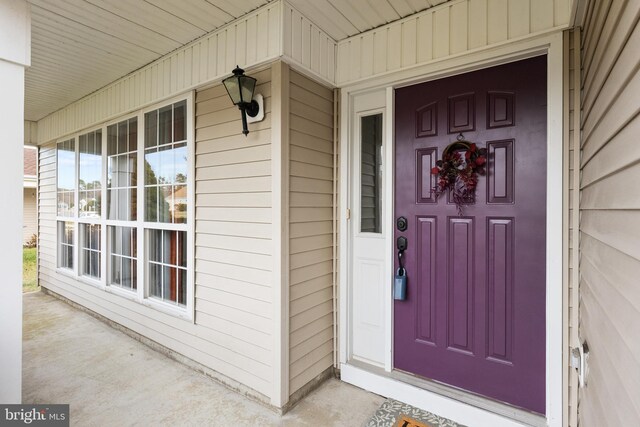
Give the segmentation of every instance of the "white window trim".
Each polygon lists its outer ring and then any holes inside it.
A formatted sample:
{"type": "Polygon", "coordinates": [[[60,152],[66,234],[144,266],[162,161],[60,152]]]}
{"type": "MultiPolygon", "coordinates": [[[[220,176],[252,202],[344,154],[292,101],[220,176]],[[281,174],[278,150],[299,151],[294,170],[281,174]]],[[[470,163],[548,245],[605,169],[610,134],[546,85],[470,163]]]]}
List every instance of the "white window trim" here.
{"type": "Polygon", "coordinates": [[[194,90],[153,104],[142,109],[125,114],[96,126],[56,139],[56,243],[55,248],[56,272],[74,279],[80,283],[90,285],[102,290],[153,309],[193,323],[195,319],[195,156],[195,101],[194,90]],[[187,109],[186,119],[187,165],[187,224],[179,224],[144,221],[144,114],[181,101],[186,101],[187,109]],[[108,169],[107,146],[107,127],[136,116],[138,129],[137,136],[137,219],[133,221],[112,220],[107,218],[107,177],[108,169]],[[145,245],[147,229],[179,230],[187,233],[187,273],[186,306],[180,306],[150,297],[146,271],[148,260],[148,250],[145,245]],[[100,218],[79,218],[79,191],[78,187],[79,171],[79,136],[101,129],[102,140],[101,203],[100,218]],[[135,291],[108,284],[108,273],[110,265],[109,246],[107,230],[111,226],[131,227],[137,229],[137,281],[135,291]],[[74,186],[74,215],[70,217],[58,216],[57,199],[58,153],[58,144],[74,138],[75,157],[74,186]],[[80,261],[80,226],[84,223],[101,225],[101,241],[100,250],[101,268],[99,280],[81,274],[80,261]],[[59,221],[74,223],[73,256],[73,270],[58,266],[59,238],[57,225],[59,221]]]}

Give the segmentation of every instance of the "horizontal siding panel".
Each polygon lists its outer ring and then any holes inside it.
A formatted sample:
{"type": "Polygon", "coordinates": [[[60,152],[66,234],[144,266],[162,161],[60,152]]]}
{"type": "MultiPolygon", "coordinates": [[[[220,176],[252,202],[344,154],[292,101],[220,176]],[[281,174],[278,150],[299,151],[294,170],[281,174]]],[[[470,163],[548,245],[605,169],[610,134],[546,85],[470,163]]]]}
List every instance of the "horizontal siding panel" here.
{"type": "Polygon", "coordinates": [[[582,142],[580,212],[580,275],[579,336],[588,342],[590,353],[587,387],[579,389],[579,425],[595,425],[599,423],[615,425],[637,425],[640,421],[640,403],[632,397],[640,393],[640,345],[633,332],[640,327],[640,291],[637,278],[640,273],[640,204],[634,195],[633,186],[640,176],[639,153],[636,135],[640,129],[640,106],[637,95],[640,91],[640,60],[637,53],[640,48],[640,5],[636,2],[590,2],[583,28],[582,59],[582,142]]]}
{"type": "Polygon", "coordinates": [[[616,135],[598,152],[597,161],[590,161],[583,166],[581,183],[584,188],[596,181],[612,174],[636,163],[640,158],[640,144],[628,144],[628,141],[636,137],[640,132],[640,116],[636,116],[632,121],[627,124],[623,130],[616,135]],[[626,154],[621,156],[621,151],[626,154]]]}
{"type": "Polygon", "coordinates": [[[593,211],[583,210],[581,216],[581,231],[586,234],[636,259],[640,260],[640,225],[638,219],[639,211],[593,211]]]}
{"type": "MultiPolygon", "coordinates": [[[[593,343],[589,343],[590,351],[590,385],[594,386],[599,383],[597,399],[606,401],[606,407],[615,407],[616,411],[610,411],[607,417],[608,422],[619,418],[620,422],[615,425],[634,425],[640,417],[640,411],[637,404],[630,396],[637,395],[640,383],[638,374],[634,375],[624,368],[625,362],[634,365],[640,363],[633,348],[629,348],[624,333],[616,325],[611,323],[613,319],[606,314],[606,308],[611,301],[601,300],[601,296],[593,293],[598,287],[590,286],[588,281],[583,281],[581,285],[585,300],[584,302],[582,322],[593,331],[593,343]]],[[[590,403],[593,398],[585,393],[590,403]]],[[[637,318],[638,313],[633,312],[637,318]]]]}
{"type": "Polygon", "coordinates": [[[258,146],[242,148],[212,153],[198,155],[196,162],[196,168],[247,163],[268,160],[270,160],[271,156],[270,145],[262,145],[258,146]]]}
{"type": "Polygon", "coordinates": [[[294,393],[307,382],[311,380],[333,365],[333,269],[334,261],[333,214],[334,192],[333,111],[333,91],[327,89],[296,72],[292,72],[290,88],[289,179],[289,327],[289,394],[294,393]]]}
{"type": "Polygon", "coordinates": [[[333,313],[329,313],[320,317],[314,322],[308,323],[294,331],[291,332],[290,337],[290,347],[294,348],[298,345],[310,339],[333,325],[333,313]]]}
{"type": "Polygon", "coordinates": [[[332,183],[333,179],[333,171],[331,167],[310,164],[306,163],[302,163],[294,160],[292,160],[290,164],[290,172],[291,176],[295,177],[310,178],[312,179],[328,181],[332,183]]]}
{"type": "Polygon", "coordinates": [[[332,260],[333,256],[333,251],[331,247],[314,250],[307,251],[300,253],[290,255],[290,266],[291,270],[293,270],[304,267],[317,264],[324,261],[332,260]]]}
{"type": "MultiPolygon", "coordinates": [[[[309,91],[325,99],[332,104],[333,102],[333,91],[329,88],[304,76],[301,74],[293,71],[290,75],[290,81],[292,85],[297,87],[303,90],[309,91]]],[[[291,96],[292,100],[297,99],[296,96],[292,94],[291,96]]]]}
{"type": "Polygon", "coordinates": [[[213,248],[198,246],[196,250],[196,257],[200,259],[215,260],[221,263],[238,266],[251,266],[251,268],[268,271],[271,270],[272,263],[271,254],[267,255],[255,253],[213,248]]]}
{"type": "Polygon", "coordinates": [[[196,206],[209,207],[230,207],[234,208],[239,207],[255,207],[262,208],[271,206],[271,192],[262,192],[260,193],[246,193],[242,194],[232,193],[201,193],[196,199],[196,206]]]}
{"type": "MultiPolygon", "coordinates": [[[[234,135],[238,135],[238,129],[242,129],[242,124],[240,115],[238,112],[238,117],[236,121],[223,123],[218,125],[209,126],[196,129],[196,141],[215,138],[229,137],[234,135]]],[[[271,114],[266,114],[263,121],[256,123],[252,123],[248,125],[250,131],[269,129],[271,127],[270,120],[271,114]]]]}
{"type": "MultiPolygon", "coordinates": [[[[295,192],[308,193],[333,194],[333,182],[329,180],[325,179],[314,179],[305,177],[291,176],[290,179],[290,190],[295,192]]],[[[301,165],[300,167],[297,169],[301,169],[301,165]]],[[[324,173],[326,176],[326,171],[324,173]]]]}
{"type": "Polygon", "coordinates": [[[309,106],[316,110],[323,111],[328,114],[332,114],[333,108],[333,102],[313,92],[312,90],[295,85],[290,85],[290,98],[309,106]]]}
{"type": "Polygon", "coordinates": [[[290,238],[295,239],[303,237],[307,237],[319,235],[318,234],[317,230],[324,230],[331,229],[333,225],[332,221],[327,220],[327,221],[310,222],[298,223],[291,223],[289,228],[290,230],[290,238]]]}
{"type": "Polygon", "coordinates": [[[264,317],[259,316],[224,305],[197,298],[196,303],[197,322],[202,322],[212,328],[216,325],[220,325],[221,330],[225,330],[233,331],[234,335],[250,342],[263,342],[264,348],[270,349],[272,345],[268,341],[272,338],[267,338],[271,335],[270,322],[266,321],[264,317]],[[203,320],[208,318],[208,321],[203,320]]]}
{"type": "MultiPolygon", "coordinates": [[[[209,184],[200,184],[209,180],[225,180],[225,182],[229,182],[237,184],[236,191],[244,191],[241,179],[245,180],[256,177],[262,177],[265,182],[271,182],[269,175],[271,168],[271,160],[263,160],[259,161],[244,163],[237,163],[228,165],[208,166],[200,166],[196,172],[196,178],[199,179],[197,191],[201,189],[201,187],[209,184]],[[238,180],[233,179],[238,177],[238,180]]],[[[252,193],[254,192],[265,191],[263,182],[262,186],[256,185],[257,188],[252,191],[248,187],[246,191],[252,193]]],[[[250,182],[251,186],[256,182],[250,182]]]]}
{"type": "Polygon", "coordinates": [[[320,332],[312,336],[308,339],[296,345],[291,347],[291,358],[294,360],[298,360],[308,354],[312,351],[321,346],[327,342],[333,340],[333,329],[331,325],[320,332]]]}
{"type": "Polygon", "coordinates": [[[331,367],[333,362],[333,354],[328,354],[314,364],[310,366],[305,370],[298,376],[291,379],[290,390],[296,391],[313,379],[323,373],[327,369],[331,367]]]}
{"type": "Polygon", "coordinates": [[[333,358],[332,354],[333,350],[333,340],[329,340],[318,347],[311,352],[303,356],[291,364],[290,373],[292,379],[302,374],[319,361],[325,359],[327,355],[331,358],[327,361],[328,363],[321,372],[333,364],[333,358]]]}
{"type": "Polygon", "coordinates": [[[603,2],[601,6],[609,7],[602,19],[607,19],[607,25],[602,29],[602,33],[597,39],[593,39],[594,33],[589,33],[590,41],[602,39],[602,43],[597,44],[591,55],[586,57],[583,69],[583,86],[585,95],[583,105],[585,115],[583,117],[587,118],[602,87],[609,78],[609,74],[614,66],[619,60],[621,53],[631,48],[637,47],[637,43],[632,40],[638,37],[631,34],[636,30],[634,23],[638,18],[639,5],[632,2],[603,2]],[[631,39],[623,43],[631,36],[631,39]]]}
{"type": "Polygon", "coordinates": [[[200,272],[215,276],[225,277],[225,278],[247,282],[262,286],[271,286],[271,274],[269,271],[252,268],[248,266],[242,266],[232,265],[211,260],[198,258],[198,250],[196,250],[196,272],[200,272]]]}
{"type": "Polygon", "coordinates": [[[196,246],[222,249],[266,255],[271,255],[272,252],[271,239],[249,237],[229,236],[204,233],[198,233],[196,236],[196,246]]]}
{"type": "Polygon", "coordinates": [[[295,316],[291,317],[290,322],[290,330],[293,332],[300,328],[333,312],[333,306],[332,301],[326,301],[328,302],[321,303],[302,313],[295,316]]]}
{"type": "Polygon", "coordinates": [[[333,240],[332,231],[330,228],[325,234],[321,234],[313,236],[298,238],[291,238],[290,243],[290,253],[295,254],[302,253],[307,251],[325,248],[329,248],[333,246],[333,240]]]}
{"type": "Polygon", "coordinates": [[[222,291],[209,287],[204,286],[198,287],[197,294],[198,299],[219,304],[247,313],[252,313],[269,321],[272,317],[271,308],[271,304],[248,296],[243,296],[222,291]]]}
{"type": "Polygon", "coordinates": [[[629,197],[629,183],[636,183],[640,182],[640,165],[636,165],[625,169],[615,174],[609,176],[587,187],[582,190],[581,203],[582,208],[586,210],[598,209],[599,210],[613,209],[617,210],[624,209],[631,209],[640,210],[640,197],[629,197]]]}
{"type": "Polygon", "coordinates": [[[305,118],[292,114],[290,117],[290,124],[291,128],[296,130],[302,133],[311,135],[330,141],[333,139],[333,128],[322,124],[317,123],[309,119],[305,118]]]}
{"type": "Polygon", "coordinates": [[[196,219],[205,219],[212,221],[235,222],[269,223],[271,223],[272,215],[271,208],[249,208],[203,207],[199,207],[196,211],[196,219]]]}
{"type": "Polygon", "coordinates": [[[290,271],[290,282],[291,286],[296,285],[315,278],[321,277],[327,274],[327,271],[331,271],[332,267],[332,261],[326,261],[315,264],[306,266],[305,268],[298,269],[294,269],[290,271]]]}
{"type": "Polygon", "coordinates": [[[266,239],[271,239],[272,235],[271,224],[265,223],[260,224],[256,223],[243,223],[218,221],[200,220],[196,222],[197,235],[201,233],[218,235],[266,239]]]}
{"type": "Polygon", "coordinates": [[[290,315],[295,316],[308,310],[314,307],[320,303],[332,300],[333,296],[333,290],[330,282],[325,288],[320,290],[316,292],[294,300],[294,299],[291,300],[290,309],[290,315]]]}
{"type": "Polygon", "coordinates": [[[293,147],[301,147],[318,152],[332,154],[333,152],[333,142],[325,139],[321,139],[314,136],[301,133],[292,129],[290,133],[291,145],[293,147]]]}
{"type": "Polygon", "coordinates": [[[249,193],[258,192],[271,191],[271,181],[270,177],[262,176],[236,177],[233,176],[229,178],[219,177],[216,179],[209,179],[207,176],[206,168],[196,170],[196,187],[201,195],[206,192],[219,193],[240,193],[244,192],[249,193]]]}
{"type": "Polygon", "coordinates": [[[322,290],[327,287],[331,287],[333,282],[333,277],[331,273],[307,280],[297,284],[292,284],[290,288],[290,298],[292,302],[298,299],[322,290]]]}
{"type": "Polygon", "coordinates": [[[196,155],[203,154],[252,147],[263,145],[269,143],[270,129],[264,129],[266,130],[255,131],[251,131],[249,135],[245,136],[241,134],[230,137],[220,138],[215,138],[208,140],[199,140],[196,146],[196,155]]]}
{"type": "MultiPolygon", "coordinates": [[[[200,272],[197,272],[196,277],[196,282],[199,288],[213,289],[240,296],[254,299],[271,304],[273,295],[272,296],[271,288],[267,286],[258,285],[251,283],[208,274],[200,272]]],[[[203,299],[207,299],[205,295],[203,299]]]]}
{"type": "Polygon", "coordinates": [[[333,219],[333,209],[329,207],[324,208],[292,208],[290,214],[290,222],[294,223],[301,222],[308,222],[329,221],[333,219]]]}
{"type": "MultiPolygon", "coordinates": [[[[324,207],[332,204],[333,199],[332,195],[312,193],[306,193],[292,192],[290,196],[290,206],[294,208],[301,207],[324,207]]],[[[331,232],[331,226],[328,226],[329,232],[331,232]]]]}
{"type": "Polygon", "coordinates": [[[315,150],[299,147],[293,144],[293,141],[290,150],[290,160],[308,164],[323,166],[329,168],[333,168],[333,162],[334,160],[332,155],[328,153],[322,153],[315,150]]]}

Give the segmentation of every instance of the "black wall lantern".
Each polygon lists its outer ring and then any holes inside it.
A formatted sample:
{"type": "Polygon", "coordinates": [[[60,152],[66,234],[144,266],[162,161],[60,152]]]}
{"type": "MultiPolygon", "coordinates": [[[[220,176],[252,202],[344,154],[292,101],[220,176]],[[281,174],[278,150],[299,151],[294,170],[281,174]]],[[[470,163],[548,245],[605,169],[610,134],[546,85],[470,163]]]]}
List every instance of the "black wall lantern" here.
{"type": "Polygon", "coordinates": [[[251,117],[256,117],[260,110],[259,103],[253,99],[253,95],[256,83],[255,78],[244,75],[244,70],[237,66],[233,71],[233,75],[227,78],[222,81],[234,105],[237,105],[241,111],[242,117],[243,133],[246,137],[249,132],[247,126],[247,114],[251,117]]]}

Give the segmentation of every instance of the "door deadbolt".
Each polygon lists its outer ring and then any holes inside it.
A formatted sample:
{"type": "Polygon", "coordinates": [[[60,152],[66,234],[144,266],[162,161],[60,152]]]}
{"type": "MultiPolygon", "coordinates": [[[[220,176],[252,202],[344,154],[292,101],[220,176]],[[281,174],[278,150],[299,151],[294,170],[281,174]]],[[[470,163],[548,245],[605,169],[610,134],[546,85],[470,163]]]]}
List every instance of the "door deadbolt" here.
{"type": "Polygon", "coordinates": [[[396,223],[397,227],[398,230],[402,232],[406,231],[408,227],[408,223],[406,218],[402,216],[398,218],[396,223]]]}

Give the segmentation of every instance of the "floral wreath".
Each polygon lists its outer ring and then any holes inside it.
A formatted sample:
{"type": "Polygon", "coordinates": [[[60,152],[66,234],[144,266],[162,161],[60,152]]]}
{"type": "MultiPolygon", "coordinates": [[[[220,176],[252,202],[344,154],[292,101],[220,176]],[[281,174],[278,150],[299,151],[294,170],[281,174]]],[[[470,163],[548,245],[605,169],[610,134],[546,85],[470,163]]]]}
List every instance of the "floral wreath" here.
{"type": "Polygon", "coordinates": [[[435,167],[431,168],[431,173],[438,176],[438,180],[437,184],[433,189],[436,200],[444,193],[448,190],[451,191],[453,202],[456,204],[459,215],[462,215],[462,206],[471,203],[475,200],[475,191],[478,181],[478,175],[486,175],[485,165],[487,160],[486,154],[487,152],[486,148],[478,148],[476,144],[464,140],[461,133],[454,142],[450,144],[444,149],[442,160],[438,160],[435,167]],[[466,150],[463,157],[459,151],[466,150]]]}

